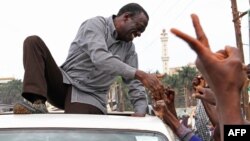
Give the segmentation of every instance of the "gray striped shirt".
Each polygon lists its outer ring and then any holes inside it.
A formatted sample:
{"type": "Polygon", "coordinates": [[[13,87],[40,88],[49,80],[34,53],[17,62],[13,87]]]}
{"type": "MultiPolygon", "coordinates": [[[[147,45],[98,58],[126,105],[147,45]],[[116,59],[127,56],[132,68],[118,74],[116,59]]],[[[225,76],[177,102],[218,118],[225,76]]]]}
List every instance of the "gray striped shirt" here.
{"type": "Polygon", "coordinates": [[[134,44],[131,42],[127,42],[121,41],[116,39],[117,33],[113,21],[113,16],[106,18],[100,16],[89,19],[82,23],[75,38],[71,44],[67,58],[65,62],[61,67],[63,78],[64,83],[68,84],[72,84],[72,93],[71,102],[76,102],[89,104],[93,105],[97,107],[105,113],[107,113],[106,104],[107,106],[107,94],[111,84],[114,82],[116,76],[122,76],[129,89],[129,93],[131,97],[131,102],[134,107],[134,111],[140,113],[145,113],[147,105],[146,92],[143,86],[140,81],[134,79],[135,72],[138,67],[138,59],[134,44]]]}

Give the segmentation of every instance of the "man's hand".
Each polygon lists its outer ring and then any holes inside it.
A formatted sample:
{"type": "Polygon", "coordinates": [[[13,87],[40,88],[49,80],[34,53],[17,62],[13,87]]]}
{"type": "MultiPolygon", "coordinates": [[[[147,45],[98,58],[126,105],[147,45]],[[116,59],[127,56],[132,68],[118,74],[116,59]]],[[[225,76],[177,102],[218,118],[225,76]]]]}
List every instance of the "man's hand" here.
{"type": "Polygon", "coordinates": [[[134,113],[130,116],[137,117],[145,117],[146,114],[138,113],[134,113]]]}
{"type": "Polygon", "coordinates": [[[137,70],[135,76],[135,78],[141,81],[144,86],[150,90],[152,94],[154,94],[153,96],[155,100],[159,100],[163,99],[164,91],[164,87],[160,80],[158,79],[163,77],[162,76],[162,75],[149,74],[139,70],[137,70]]]}
{"type": "Polygon", "coordinates": [[[205,101],[209,103],[210,104],[215,106],[216,105],[216,101],[214,93],[210,88],[206,88],[199,86],[196,87],[196,92],[193,94],[191,95],[194,97],[205,101]]]}
{"type": "Polygon", "coordinates": [[[192,49],[196,52],[197,56],[196,65],[199,70],[210,87],[216,94],[230,90],[228,88],[235,91],[240,91],[246,79],[246,73],[243,68],[240,51],[236,48],[232,47],[227,47],[223,50],[221,50],[215,53],[212,52],[209,45],[208,40],[199,22],[198,16],[194,14],[191,15],[196,33],[197,38],[194,38],[176,29],[171,29],[172,33],[173,33],[180,38],[187,42],[192,49]]]}
{"type": "Polygon", "coordinates": [[[153,106],[154,111],[156,115],[157,116],[161,119],[162,119],[165,124],[169,125],[169,127],[173,130],[175,134],[177,134],[177,130],[180,125],[180,123],[177,117],[175,109],[174,100],[175,94],[173,93],[175,92],[170,89],[165,89],[165,91],[164,100],[160,100],[156,101],[153,100],[154,105],[153,106]]]}
{"type": "Polygon", "coordinates": [[[167,109],[168,111],[168,108],[167,108],[165,103],[164,100],[160,100],[152,102],[155,104],[153,106],[156,117],[157,115],[160,119],[164,119],[163,118],[166,112],[167,109]]]}
{"type": "Polygon", "coordinates": [[[197,85],[198,86],[205,87],[206,85],[206,83],[203,77],[201,76],[203,75],[198,75],[194,77],[192,81],[192,85],[195,90],[196,90],[197,85]]]}
{"type": "Polygon", "coordinates": [[[177,114],[174,100],[175,100],[175,91],[168,87],[166,87],[165,90],[164,101],[168,108],[171,113],[177,118],[177,114]]]}

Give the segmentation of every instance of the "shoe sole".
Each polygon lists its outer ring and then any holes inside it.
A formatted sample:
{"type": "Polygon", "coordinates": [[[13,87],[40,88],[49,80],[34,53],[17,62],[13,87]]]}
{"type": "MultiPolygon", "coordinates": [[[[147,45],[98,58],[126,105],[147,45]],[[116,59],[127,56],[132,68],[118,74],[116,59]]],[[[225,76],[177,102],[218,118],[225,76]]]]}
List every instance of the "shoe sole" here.
{"type": "Polygon", "coordinates": [[[33,110],[30,106],[23,103],[18,103],[14,105],[13,109],[13,113],[16,114],[31,114],[35,112],[34,109],[33,110]]]}

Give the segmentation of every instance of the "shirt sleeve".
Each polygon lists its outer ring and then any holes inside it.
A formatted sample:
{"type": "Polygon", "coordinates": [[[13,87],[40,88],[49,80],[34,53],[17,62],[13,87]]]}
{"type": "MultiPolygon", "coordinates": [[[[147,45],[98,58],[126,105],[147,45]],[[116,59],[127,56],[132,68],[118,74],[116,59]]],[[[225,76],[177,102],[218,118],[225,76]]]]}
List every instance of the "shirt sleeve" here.
{"type": "Polygon", "coordinates": [[[195,135],[192,131],[192,130],[186,127],[182,124],[178,127],[178,128],[176,132],[177,132],[177,136],[179,137],[181,141],[202,141],[202,139],[195,135]]]}
{"type": "Polygon", "coordinates": [[[193,134],[189,141],[202,141],[202,139],[197,136],[194,134],[193,134]]]}
{"type": "MultiPolygon", "coordinates": [[[[140,81],[136,79],[128,80],[124,79],[124,81],[127,85],[129,90],[128,93],[130,97],[130,100],[133,106],[134,110],[135,113],[139,113],[144,114],[146,113],[148,104],[147,99],[147,94],[144,86],[143,85],[140,81]]],[[[135,68],[138,68],[138,58],[136,52],[132,52],[132,53],[128,55],[126,59],[126,63],[135,68]]]]}
{"type": "Polygon", "coordinates": [[[82,24],[79,30],[78,35],[77,43],[81,46],[81,49],[89,55],[92,62],[96,68],[104,72],[105,73],[112,75],[119,75],[127,79],[133,79],[135,75],[136,69],[123,62],[116,57],[111,53],[108,50],[108,49],[106,41],[105,33],[107,33],[106,28],[105,20],[101,18],[94,18],[89,20],[82,24]]]}

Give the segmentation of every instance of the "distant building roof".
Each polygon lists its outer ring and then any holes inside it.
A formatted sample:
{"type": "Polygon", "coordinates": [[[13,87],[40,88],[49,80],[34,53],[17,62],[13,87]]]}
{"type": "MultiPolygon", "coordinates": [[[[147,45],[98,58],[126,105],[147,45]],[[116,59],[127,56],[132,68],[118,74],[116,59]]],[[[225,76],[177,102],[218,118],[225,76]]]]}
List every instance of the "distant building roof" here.
{"type": "Polygon", "coordinates": [[[0,77],[0,84],[5,83],[6,83],[15,79],[14,77],[0,77]]]}
{"type": "MultiPolygon", "coordinates": [[[[182,67],[186,67],[184,66],[181,66],[177,67],[169,68],[169,75],[172,75],[178,73],[178,71],[182,69],[182,67]]],[[[196,65],[193,63],[188,63],[186,66],[194,68],[196,68],[196,65]]]]}

